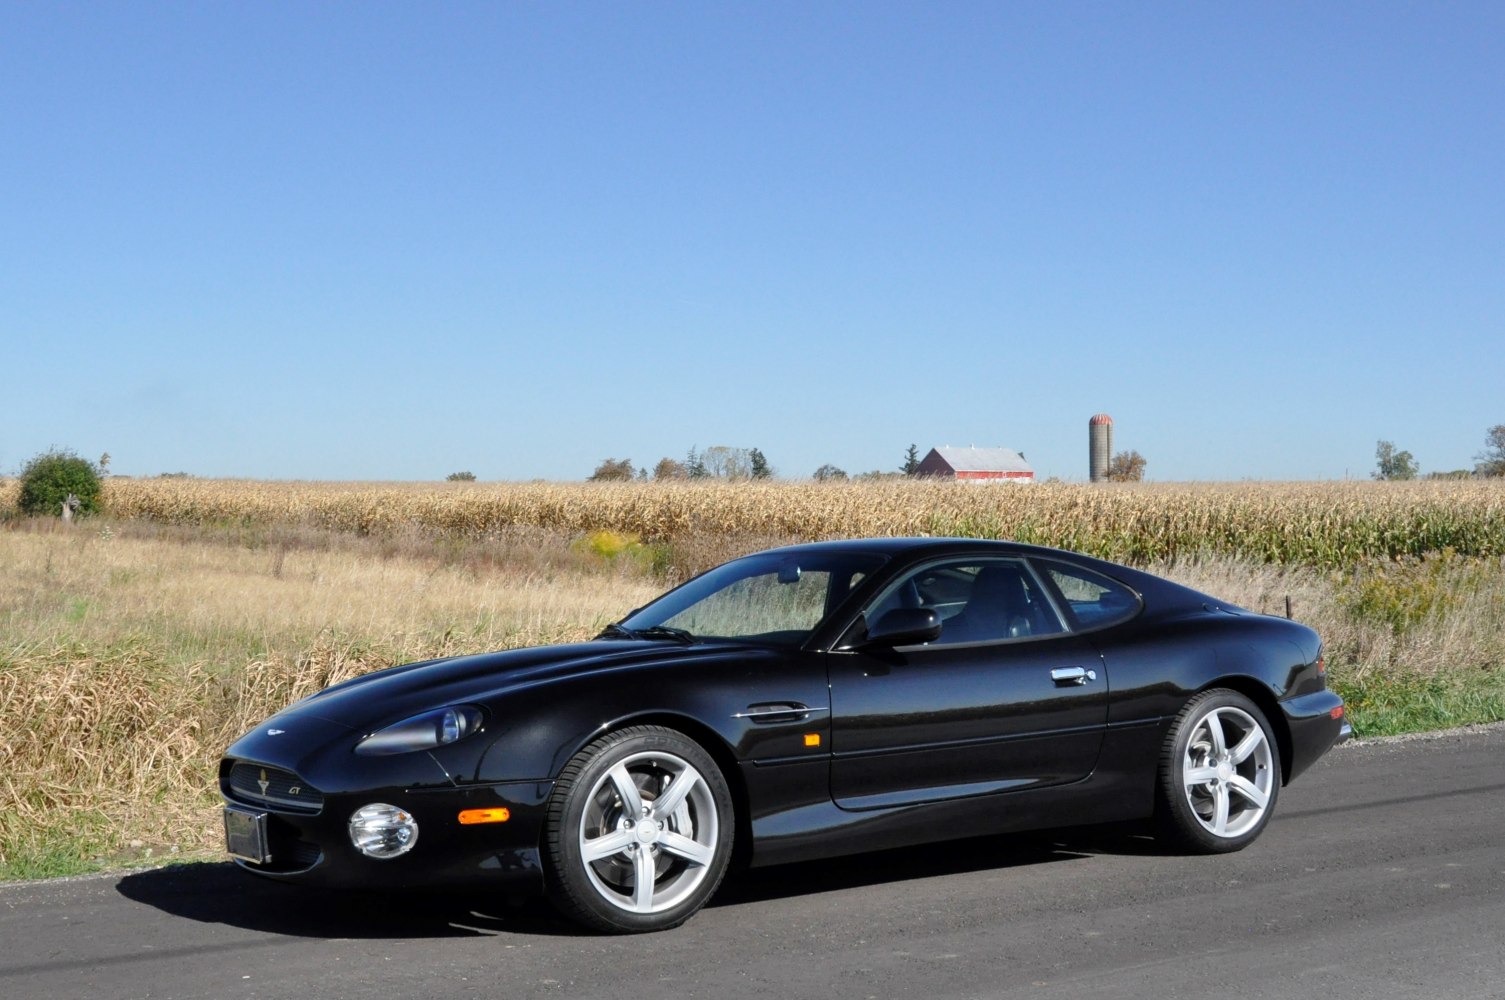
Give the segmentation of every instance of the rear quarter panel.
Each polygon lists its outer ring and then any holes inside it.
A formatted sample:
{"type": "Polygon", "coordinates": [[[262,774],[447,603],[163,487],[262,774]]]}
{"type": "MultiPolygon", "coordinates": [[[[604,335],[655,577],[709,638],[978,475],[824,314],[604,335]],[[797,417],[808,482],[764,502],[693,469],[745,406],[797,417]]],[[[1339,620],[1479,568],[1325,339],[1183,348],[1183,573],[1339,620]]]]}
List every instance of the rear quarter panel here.
{"type": "Polygon", "coordinates": [[[1191,695],[1210,687],[1231,682],[1235,688],[1253,687],[1270,704],[1323,686],[1316,665],[1319,646],[1314,632],[1293,622],[1242,613],[1206,611],[1163,618],[1147,616],[1122,629],[1112,629],[1095,637],[1106,666],[1111,687],[1110,724],[1173,716],[1191,695]]]}
{"type": "Polygon", "coordinates": [[[1314,631],[1296,622],[1244,612],[1201,610],[1168,616],[1147,615],[1123,628],[1110,630],[1097,637],[1110,685],[1109,726],[1113,728],[1154,725],[1162,734],[1190,697],[1215,686],[1235,690],[1256,702],[1274,729],[1288,780],[1292,773],[1292,735],[1283,703],[1324,690],[1325,682],[1317,667],[1321,643],[1314,631]]]}

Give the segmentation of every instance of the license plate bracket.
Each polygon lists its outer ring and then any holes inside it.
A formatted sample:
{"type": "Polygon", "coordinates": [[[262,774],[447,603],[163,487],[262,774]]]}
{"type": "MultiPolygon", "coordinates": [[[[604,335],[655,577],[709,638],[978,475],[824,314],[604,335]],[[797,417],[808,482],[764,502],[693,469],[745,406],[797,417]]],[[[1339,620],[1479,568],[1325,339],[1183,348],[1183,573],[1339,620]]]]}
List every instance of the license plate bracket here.
{"type": "Polygon", "coordinates": [[[223,813],[227,850],[233,857],[255,864],[262,865],[270,863],[272,858],[268,848],[267,827],[268,813],[236,806],[226,806],[223,813]]]}

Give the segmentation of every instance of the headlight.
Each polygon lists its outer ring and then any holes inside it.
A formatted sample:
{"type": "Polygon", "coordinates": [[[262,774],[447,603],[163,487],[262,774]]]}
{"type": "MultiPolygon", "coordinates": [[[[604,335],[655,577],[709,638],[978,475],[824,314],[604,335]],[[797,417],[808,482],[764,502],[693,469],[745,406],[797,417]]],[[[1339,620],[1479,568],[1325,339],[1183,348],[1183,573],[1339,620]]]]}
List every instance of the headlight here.
{"type": "Polygon", "coordinates": [[[472,706],[458,706],[427,712],[387,727],[363,739],[355,748],[356,753],[364,755],[389,755],[428,749],[455,742],[479,730],[482,724],[482,711],[472,706]]]}
{"type": "Polygon", "coordinates": [[[378,859],[390,859],[405,853],[416,844],[418,837],[418,826],[412,815],[396,806],[383,803],[372,803],[354,812],[349,822],[349,835],[354,846],[366,856],[378,859]]]}

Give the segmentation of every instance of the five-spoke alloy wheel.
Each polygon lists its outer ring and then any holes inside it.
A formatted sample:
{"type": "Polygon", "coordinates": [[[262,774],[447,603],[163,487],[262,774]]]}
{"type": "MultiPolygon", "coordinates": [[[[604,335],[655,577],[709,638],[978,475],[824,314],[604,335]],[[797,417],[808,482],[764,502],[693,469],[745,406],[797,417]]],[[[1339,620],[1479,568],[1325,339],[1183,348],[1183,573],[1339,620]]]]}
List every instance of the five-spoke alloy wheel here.
{"type": "Polygon", "coordinates": [[[1200,853],[1222,853],[1241,849],[1257,837],[1272,814],[1281,783],[1279,752],[1269,725],[1260,709],[1244,696],[1224,688],[1205,692],[1190,700],[1169,730],[1160,765],[1157,810],[1161,837],[1182,848],[1200,853]]]}
{"type": "Polygon", "coordinates": [[[720,768],[698,745],[671,729],[643,726],[610,733],[581,750],[563,769],[549,809],[545,847],[557,902],[567,914],[604,930],[621,932],[650,931],[676,926],[697,911],[718,887],[730,858],[734,827],[732,800],[720,768]]]}

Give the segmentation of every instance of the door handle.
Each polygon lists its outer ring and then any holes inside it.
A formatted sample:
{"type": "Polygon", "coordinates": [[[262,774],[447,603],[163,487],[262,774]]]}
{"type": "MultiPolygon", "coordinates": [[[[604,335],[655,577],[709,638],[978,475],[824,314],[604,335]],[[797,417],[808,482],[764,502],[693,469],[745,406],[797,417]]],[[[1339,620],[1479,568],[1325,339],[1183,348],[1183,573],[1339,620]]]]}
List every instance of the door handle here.
{"type": "Polygon", "coordinates": [[[803,721],[813,713],[827,712],[826,708],[813,708],[799,702],[779,702],[777,703],[759,703],[750,705],[745,709],[732,715],[733,719],[746,719],[754,723],[770,723],[803,721]]]}
{"type": "Polygon", "coordinates": [[[1078,666],[1074,667],[1056,668],[1051,670],[1051,678],[1057,685],[1083,685],[1090,680],[1096,680],[1097,676],[1096,671],[1078,666]]]}

